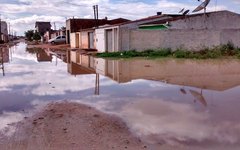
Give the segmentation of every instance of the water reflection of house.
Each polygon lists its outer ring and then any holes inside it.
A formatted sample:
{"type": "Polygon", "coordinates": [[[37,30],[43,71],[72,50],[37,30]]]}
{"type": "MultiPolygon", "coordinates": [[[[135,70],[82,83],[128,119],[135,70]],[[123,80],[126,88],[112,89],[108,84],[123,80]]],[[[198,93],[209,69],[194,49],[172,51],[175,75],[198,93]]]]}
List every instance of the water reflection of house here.
{"type": "Polygon", "coordinates": [[[6,22],[4,21],[0,21],[0,25],[1,23],[0,28],[1,26],[0,40],[4,40],[2,41],[6,42],[8,41],[8,26],[6,22]]]}
{"type": "Polygon", "coordinates": [[[66,55],[66,51],[64,50],[58,49],[60,50],[56,49],[52,50],[49,48],[44,50],[47,55],[53,57],[51,56],[55,56],[57,60],[57,58],[58,58],[62,60],[62,61],[66,63],[67,61],[66,55]]]}
{"type": "Polygon", "coordinates": [[[68,72],[73,75],[83,75],[92,74],[96,74],[95,87],[95,92],[93,92],[97,95],[99,95],[100,91],[100,78],[98,73],[96,73],[95,68],[95,58],[92,56],[87,55],[81,52],[82,51],[72,50],[68,50],[67,52],[67,56],[68,72]]]}
{"type": "Polygon", "coordinates": [[[91,56],[83,54],[79,51],[75,51],[69,50],[67,53],[68,72],[74,75],[89,74],[94,74],[96,73],[94,67],[94,58],[91,56]]]}
{"type": "Polygon", "coordinates": [[[3,76],[5,76],[5,74],[4,63],[8,63],[10,61],[9,56],[9,48],[7,47],[1,47],[0,50],[0,68],[2,71],[3,76]]]}
{"type": "Polygon", "coordinates": [[[228,61],[226,64],[224,61],[220,61],[215,60],[218,62],[210,61],[197,61],[185,60],[187,61],[179,60],[164,60],[160,61],[150,60],[106,60],[97,58],[95,60],[96,68],[96,72],[103,75],[107,76],[116,81],[120,83],[130,82],[132,80],[140,79],[144,79],[158,81],[163,81],[172,84],[195,87],[203,89],[208,89],[220,91],[223,91],[240,85],[240,67],[239,69],[240,61],[228,61]]]}
{"type": "Polygon", "coordinates": [[[1,59],[0,60],[4,63],[8,63],[10,61],[9,56],[10,56],[9,53],[9,48],[5,47],[4,47],[0,49],[1,50],[1,54],[0,55],[1,59]]]}
{"type": "Polygon", "coordinates": [[[46,52],[42,50],[40,51],[36,54],[38,62],[47,62],[45,61],[50,62],[52,61],[52,55],[50,54],[49,56],[46,52]]]}

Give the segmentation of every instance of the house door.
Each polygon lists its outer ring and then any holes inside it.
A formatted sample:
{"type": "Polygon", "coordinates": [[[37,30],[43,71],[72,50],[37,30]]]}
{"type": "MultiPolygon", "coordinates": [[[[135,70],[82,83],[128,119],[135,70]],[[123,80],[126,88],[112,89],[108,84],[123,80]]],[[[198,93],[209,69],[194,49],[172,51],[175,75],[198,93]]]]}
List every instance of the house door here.
{"type": "Polygon", "coordinates": [[[88,36],[89,38],[89,49],[94,49],[94,36],[93,32],[91,32],[87,35],[90,35],[88,36]]]}
{"type": "Polygon", "coordinates": [[[111,30],[107,30],[106,33],[106,51],[109,52],[113,52],[114,51],[113,48],[113,36],[112,35],[113,31],[111,30]]]}
{"type": "Polygon", "coordinates": [[[67,30],[67,44],[70,44],[70,32],[71,31],[67,30]]]}
{"type": "Polygon", "coordinates": [[[75,37],[76,43],[76,48],[80,48],[80,47],[79,44],[80,46],[80,41],[79,36],[81,35],[77,34],[76,35],[76,39],[75,37]]]}

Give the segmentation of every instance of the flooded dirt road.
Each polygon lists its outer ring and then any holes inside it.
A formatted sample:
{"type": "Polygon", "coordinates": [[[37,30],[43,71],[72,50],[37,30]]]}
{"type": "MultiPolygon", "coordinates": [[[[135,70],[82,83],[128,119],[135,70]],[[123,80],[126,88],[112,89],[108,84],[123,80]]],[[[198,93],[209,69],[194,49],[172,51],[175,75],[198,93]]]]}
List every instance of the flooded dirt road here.
{"type": "MultiPolygon", "coordinates": [[[[106,118],[113,115],[121,119],[124,123],[119,122],[124,130],[119,141],[130,138],[130,141],[135,141],[132,146],[154,150],[165,149],[194,149],[198,150],[213,149],[219,150],[224,149],[237,150],[240,146],[240,120],[239,116],[240,112],[240,61],[236,60],[184,60],[162,59],[151,60],[145,59],[109,60],[83,55],[76,51],[70,51],[66,52],[47,49],[43,50],[39,49],[26,49],[25,43],[21,43],[4,51],[4,68],[1,72],[0,83],[0,115],[1,121],[0,126],[1,138],[2,143],[20,132],[30,131],[26,129],[34,129],[34,120],[42,117],[38,114],[44,114],[47,105],[61,102],[66,103],[66,109],[63,113],[80,119],[73,119],[70,121],[69,136],[80,136],[73,131],[80,131],[78,124],[82,121],[79,113],[73,114],[69,113],[71,106],[77,103],[80,104],[77,108],[84,104],[96,108],[97,114],[106,115],[106,118]],[[27,126],[15,127],[20,123],[31,125],[27,126]],[[141,139],[139,144],[137,139],[141,139]]],[[[45,133],[51,136],[61,133],[64,135],[63,126],[59,127],[60,132],[54,131],[53,135],[50,132],[58,121],[64,124],[68,117],[54,120],[40,121],[43,126],[36,134],[43,131],[38,137],[45,138],[45,133]]],[[[73,141],[77,144],[76,149],[81,145],[79,141],[73,141]]],[[[24,140],[19,137],[17,142],[24,143],[24,140]]],[[[113,122],[110,119],[107,125],[111,126],[113,122]]],[[[99,140],[103,143],[107,143],[109,141],[99,140]]],[[[49,114],[45,114],[46,118],[50,118],[49,114]]],[[[7,140],[10,145],[13,140],[7,140]]],[[[102,149],[100,146],[92,149],[102,149]]],[[[35,130],[30,134],[34,136],[35,130]]],[[[100,142],[95,139],[94,143],[100,142]]],[[[46,140],[44,144],[49,144],[46,140]]],[[[120,146],[126,146],[126,143],[120,146]]],[[[105,133],[110,131],[104,130],[105,133]]],[[[108,134],[104,134],[105,138],[108,134]]]]}

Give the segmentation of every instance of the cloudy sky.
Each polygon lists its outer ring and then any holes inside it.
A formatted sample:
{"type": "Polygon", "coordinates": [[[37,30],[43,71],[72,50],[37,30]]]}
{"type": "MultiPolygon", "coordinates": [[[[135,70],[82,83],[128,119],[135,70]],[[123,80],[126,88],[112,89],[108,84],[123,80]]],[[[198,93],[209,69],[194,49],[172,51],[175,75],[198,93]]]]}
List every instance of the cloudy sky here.
{"type": "MultiPolygon", "coordinates": [[[[154,15],[157,11],[161,11],[165,13],[178,13],[180,9],[185,8],[192,10],[201,3],[196,0],[132,0],[40,0],[0,0],[0,10],[1,18],[11,24],[12,29],[16,31],[19,35],[23,34],[26,30],[34,28],[35,21],[46,21],[55,22],[58,29],[65,24],[65,20],[70,17],[93,18],[93,10],[92,6],[98,3],[99,7],[99,15],[101,19],[106,16],[111,19],[119,17],[123,17],[134,20],[143,17],[154,15]]],[[[228,10],[240,13],[240,0],[212,0],[208,8],[208,11],[223,10],[228,10]]]]}

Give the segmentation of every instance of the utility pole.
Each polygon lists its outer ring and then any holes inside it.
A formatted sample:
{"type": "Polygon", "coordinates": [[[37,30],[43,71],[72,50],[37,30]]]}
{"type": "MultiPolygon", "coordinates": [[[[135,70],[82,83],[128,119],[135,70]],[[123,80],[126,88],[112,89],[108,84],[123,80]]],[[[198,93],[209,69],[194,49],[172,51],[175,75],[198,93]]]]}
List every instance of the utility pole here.
{"type": "Polygon", "coordinates": [[[54,21],[54,30],[56,30],[56,23],[54,21]]]}
{"type": "Polygon", "coordinates": [[[2,26],[1,15],[0,13],[0,41],[2,41],[2,29],[1,31],[2,26]]]}
{"type": "Polygon", "coordinates": [[[10,25],[11,25],[9,21],[9,27],[8,34],[9,36],[8,37],[9,39],[7,40],[11,41],[11,34],[10,25]]]}
{"type": "Polygon", "coordinates": [[[98,13],[98,5],[96,5],[96,11],[97,23],[97,29],[99,26],[98,20],[99,22],[98,13]]]}
{"type": "Polygon", "coordinates": [[[95,5],[93,6],[94,12],[95,26],[97,29],[99,27],[98,20],[98,5],[95,5]]]}
{"type": "Polygon", "coordinates": [[[97,26],[96,21],[96,5],[93,6],[94,14],[95,26],[96,27],[97,26]]]}

